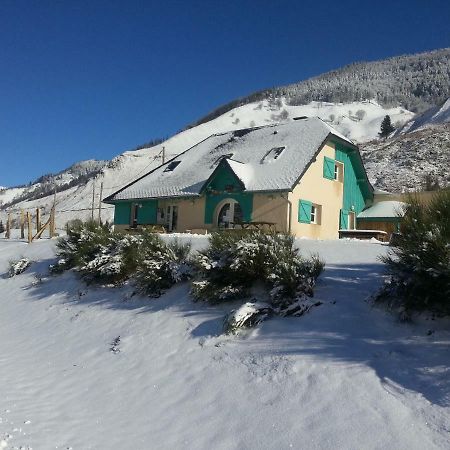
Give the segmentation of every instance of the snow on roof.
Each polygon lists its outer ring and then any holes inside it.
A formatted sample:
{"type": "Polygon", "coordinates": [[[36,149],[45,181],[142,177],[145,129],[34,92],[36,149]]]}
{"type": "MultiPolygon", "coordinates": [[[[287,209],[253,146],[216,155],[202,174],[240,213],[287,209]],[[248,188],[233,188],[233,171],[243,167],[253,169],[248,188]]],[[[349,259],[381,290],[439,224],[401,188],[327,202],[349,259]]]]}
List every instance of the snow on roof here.
{"type": "Polygon", "coordinates": [[[295,183],[328,136],[331,134],[353,145],[351,141],[318,118],[308,118],[302,120],[279,124],[234,131],[213,135],[197,144],[171,160],[180,162],[172,172],[164,172],[170,161],[142,177],[106,199],[108,201],[138,198],[157,198],[199,195],[202,188],[220,161],[220,157],[232,155],[233,160],[227,159],[228,164],[249,191],[264,191],[291,190],[295,183]],[[271,149],[281,146],[286,147],[277,158],[265,162],[264,157],[271,149]]]}
{"type": "Polygon", "coordinates": [[[403,216],[404,207],[406,206],[406,203],[398,201],[382,201],[375,204],[358,214],[357,219],[372,218],[393,218],[403,216]]]}
{"type": "Polygon", "coordinates": [[[254,174],[254,170],[252,165],[239,162],[232,159],[227,159],[226,161],[231,169],[239,179],[243,183],[246,188],[251,184],[254,174]]]}

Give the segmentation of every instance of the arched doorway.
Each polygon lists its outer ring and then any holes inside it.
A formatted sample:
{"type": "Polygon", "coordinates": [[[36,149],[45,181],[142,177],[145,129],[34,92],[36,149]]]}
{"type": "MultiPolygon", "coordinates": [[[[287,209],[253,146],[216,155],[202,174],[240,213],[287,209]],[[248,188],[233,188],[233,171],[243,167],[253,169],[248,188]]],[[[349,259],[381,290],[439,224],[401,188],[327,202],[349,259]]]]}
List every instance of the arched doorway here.
{"type": "Polygon", "coordinates": [[[220,228],[233,228],[235,224],[240,224],[243,220],[243,214],[242,209],[240,205],[236,200],[232,199],[226,199],[218,205],[217,210],[216,221],[216,225],[220,228]]]}

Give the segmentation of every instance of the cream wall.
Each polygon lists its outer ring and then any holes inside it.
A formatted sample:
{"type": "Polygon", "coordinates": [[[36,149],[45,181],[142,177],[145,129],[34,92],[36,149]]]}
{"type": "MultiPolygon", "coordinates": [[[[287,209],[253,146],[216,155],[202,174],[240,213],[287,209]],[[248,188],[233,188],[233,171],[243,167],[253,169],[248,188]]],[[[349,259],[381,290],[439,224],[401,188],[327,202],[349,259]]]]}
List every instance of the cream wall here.
{"type": "Polygon", "coordinates": [[[330,180],[323,177],[323,162],[325,156],[335,159],[335,148],[333,143],[327,142],[313,161],[300,181],[289,195],[289,199],[292,204],[292,214],[291,233],[299,237],[304,237],[326,239],[337,239],[339,227],[340,210],[343,204],[343,182],[334,180],[330,180]],[[306,200],[321,206],[321,211],[320,224],[308,224],[298,222],[298,216],[299,200],[306,200]]]}
{"type": "Polygon", "coordinates": [[[271,222],[276,224],[276,231],[287,231],[288,215],[288,202],[285,194],[253,194],[253,205],[252,220],[256,222],[271,222]]]}
{"type": "Polygon", "coordinates": [[[178,222],[176,231],[181,232],[188,230],[210,229],[211,225],[204,225],[205,211],[205,200],[204,196],[199,198],[187,199],[182,199],[158,200],[158,208],[165,208],[169,205],[178,206],[178,222]]]}

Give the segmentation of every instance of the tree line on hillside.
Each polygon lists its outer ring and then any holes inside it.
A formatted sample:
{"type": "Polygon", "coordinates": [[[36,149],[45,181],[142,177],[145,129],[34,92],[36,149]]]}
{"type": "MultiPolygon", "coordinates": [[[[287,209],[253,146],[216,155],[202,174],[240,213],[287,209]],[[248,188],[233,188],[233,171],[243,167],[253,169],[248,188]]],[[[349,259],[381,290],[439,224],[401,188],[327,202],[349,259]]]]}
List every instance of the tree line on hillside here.
{"type": "Polygon", "coordinates": [[[354,101],[374,100],[387,107],[400,105],[413,112],[422,112],[431,107],[441,103],[450,97],[450,48],[413,55],[406,55],[373,62],[364,62],[351,64],[339,69],[294,84],[262,90],[245,97],[234,100],[216,109],[187,128],[209,121],[239,106],[258,101],[275,99],[285,97],[289,105],[303,105],[315,101],[339,103],[346,103],[354,101]]]}

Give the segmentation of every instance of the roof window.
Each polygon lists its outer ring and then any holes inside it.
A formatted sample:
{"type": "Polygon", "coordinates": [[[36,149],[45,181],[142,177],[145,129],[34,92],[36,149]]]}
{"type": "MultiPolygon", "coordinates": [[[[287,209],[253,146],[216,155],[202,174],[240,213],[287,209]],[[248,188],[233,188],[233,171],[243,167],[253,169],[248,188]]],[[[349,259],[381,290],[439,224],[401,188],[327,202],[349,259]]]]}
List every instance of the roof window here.
{"type": "Polygon", "coordinates": [[[170,172],[174,171],[175,168],[179,165],[181,161],[171,161],[164,170],[164,172],[170,172]]]}
{"type": "Polygon", "coordinates": [[[281,155],[285,148],[284,146],[282,147],[276,147],[267,152],[265,156],[262,158],[261,163],[272,161],[278,159],[280,155],[281,155]]]}

